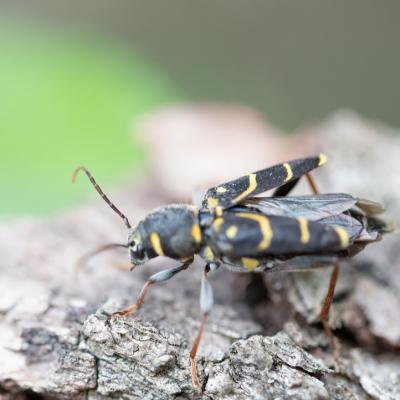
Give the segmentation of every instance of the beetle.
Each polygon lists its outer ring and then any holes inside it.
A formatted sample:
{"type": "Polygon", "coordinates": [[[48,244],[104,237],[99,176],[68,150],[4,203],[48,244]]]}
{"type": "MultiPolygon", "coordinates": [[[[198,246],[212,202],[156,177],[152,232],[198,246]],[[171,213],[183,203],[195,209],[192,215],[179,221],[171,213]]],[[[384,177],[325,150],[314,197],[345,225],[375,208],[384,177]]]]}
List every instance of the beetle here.
{"type": "Polygon", "coordinates": [[[74,182],[79,171],[84,171],[96,190],[106,202],[123,220],[128,230],[127,244],[114,244],[103,246],[87,256],[118,246],[127,248],[132,268],[158,256],[165,256],[180,262],[179,266],[167,269],[152,275],[144,285],[135,303],[111,315],[124,316],[134,313],[141,307],[150,286],[168,280],[191,265],[196,254],[200,255],[206,263],[201,281],[200,300],[202,320],[190,352],[191,375],[193,386],[201,392],[202,387],[198,375],[195,358],[213,302],[213,291],[207,275],[222,265],[235,272],[251,272],[298,271],[324,267],[332,267],[330,283],[320,311],[320,319],[330,343],[336,371],[339,357],[334,337],[328,322],[329,313],[339,272],[339,262],[344,258],[351,257],[363,249],[367,244],[380,240],[382,235],[390,230],[389,225],[375,215],[384,211],[381,204],[342,193],[319,194],[310,172],[328,162],[325,154],[289,161],[245,175],[207,190],[200,205],[176,204],[158,208],[150,213],[133,228],[128,219],[108,198],[85,167],[81,166],[76,169],[73,176],[74,182]],[[314,194],[302,196],[288,196],[303,175],[307,180],[314,194]],[[254,197],[270,189],[276,189],[271,197],[254,197]]]}

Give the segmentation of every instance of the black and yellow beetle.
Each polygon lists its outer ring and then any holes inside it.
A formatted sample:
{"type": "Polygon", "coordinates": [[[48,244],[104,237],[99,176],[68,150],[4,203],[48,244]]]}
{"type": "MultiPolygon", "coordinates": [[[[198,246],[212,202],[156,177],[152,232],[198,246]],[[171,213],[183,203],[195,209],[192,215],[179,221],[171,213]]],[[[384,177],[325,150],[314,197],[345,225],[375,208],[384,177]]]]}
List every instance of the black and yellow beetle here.
{"type": "Polygon", "coordinates": [[[309,172],[327,162],[327,156],[322,155],[290,161],[261,170],[209,189],[199,206],[180,204],[161,207],[148,214],[135,228],[131,226],[126,216],[109,200],[86,168],[80,167],[75,170],[74,178],[81,169],[85,172],[97,191],[109,205],[124,221],[128,229],[128,243],[105,246],[99,251],[118,246],[128,248],[132,268],[158,256],[165,256],[181,262],[180,266],[159,272],[151,276],[142,289],[136,302],[130,306],[113,314],[121,316],[135,312],[143,303],[148,287],[155,283],[166,281],[190,266],[196,253],[206,261],[201,287],[200,302],[203,318],[190,354],[192,381],[194,386],[201,390],[196,367],[195,358],[207,319],[213,304],[213,292],[207,276],[209,272],[218,268],[221,264],[236,272],[263,272],[305,270],[322,267],[333,266],[330,285],[322,306],[320,317],[330,341],[336,368],[338,368],[338,356],[333,335],[328,323],[328,315],[339,270],[340,259],[354,255],[369,243],[379,240],[382,234],[389,231],[389,225],[374,216],[384,210],[379,204],[371,201],[357,198],[347,194],[319,194],[309,172]],[[306,177],[314,194],[306,196],[287,196],[302,176],[306,177]],[[275,193],[270,197],[253,197],[275,187],[275,193]]]}

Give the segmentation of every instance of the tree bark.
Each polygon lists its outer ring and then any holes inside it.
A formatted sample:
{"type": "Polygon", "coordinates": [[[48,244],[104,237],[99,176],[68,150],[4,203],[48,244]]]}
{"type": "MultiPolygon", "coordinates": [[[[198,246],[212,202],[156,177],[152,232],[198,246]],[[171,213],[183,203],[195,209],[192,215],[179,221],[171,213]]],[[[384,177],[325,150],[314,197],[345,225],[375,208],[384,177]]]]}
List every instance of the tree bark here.
{"type": "MultiPolygon", "coordinates": [[[[400,251],[397,235],[387,236],[381,244],[374,245],[358,258],[343,265],[330,320],[340,342],[341,374],[335,373],[327,339],[317,317],[328,283],[330,270],[260,276],[236,275],[222,268],[210,275],[216,300],[197,359],[201,379],[204,383],[204,394],[200,397],[191,386],[189,351],[200,321],[198,301],[203,264],[201,260],[166,283],[152,286],[142,309],[135,316],[106,320],[109,314],[134,301],[146,279],[159,268],[173,265],[172,260],[160,259],[130,272],[109,267],[127,260],[126,255],[111,253],[96,257],[76,277],[75,262],[82,254],[105,242],[126,241],[123,223],[96,198],[94,204],[50,218],[21,218],[2,222],[0,226],[1,263],[0,282],[0,399],[34,398],[97,399],[277,399],[373,399],[392,400],[400,398],[400,251]]],[[[389,160],[371,160],[371,168],[357,169],[357,160],[362,158],[356,133],[341,144],[332,123],[314,134],[333,160],[341,159],[351,147],[359,187],[370,189],[370,177],[378,162],[381,173],[400,176],[400,168],[389,160]]],[[[167,201],[167,197],[150,183],[136,185],[134,192],[126,189],[117,196],[116,203],[133,213],[136,220],[154,206],[167,201]]],[[[334,181],[344,192],[348,181],[339,168],[321,173],[319,177],[325,187],[334,181]]],[[[381,134],[368,138],[370,144],[400,149],[399,138],[381,134]]],[[[393,205],[400,203],[400,184],[387,194],[378,190],[387,184],[376,180],[373,188],[384,197],[389,196],[393,205]]],[[[349,116],[342,116],[339,124],[355,124],[349,116]]],[[[393,217],[400,220],[398,210],[392,207],[393,217]]]]}

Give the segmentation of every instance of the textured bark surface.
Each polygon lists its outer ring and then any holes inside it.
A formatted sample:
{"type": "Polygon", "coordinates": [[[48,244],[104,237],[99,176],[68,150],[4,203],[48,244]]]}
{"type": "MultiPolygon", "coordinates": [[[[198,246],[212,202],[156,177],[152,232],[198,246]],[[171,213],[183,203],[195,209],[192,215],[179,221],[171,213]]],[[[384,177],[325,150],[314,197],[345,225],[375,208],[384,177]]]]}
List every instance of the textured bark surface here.
{"type": "MultiPolygon", "coordinates": [[[[204,395],[199,397],[191,386],[188,352],[200,321],[198,300],[203,262],[199,261],[167,283],[151,288],[144,306],[137,315],[126,318],[113,318],[106,324],[107,315],[134,300],[147,277],[161,268],[175,265],[170,259],[159,259],[130,272],[109,267],[127,261],[126,253],[108,253],[93,259],[77,278],[74,273],[75,261],[85,252],[105,242],[125,241],[123,223],[94,196],[94,201],[85,207],[44,219],[26,217],[2,222],[0,226],[0,398],[33,398],[34,394],[44,398],[93,399],[121,398],[126,399],[387,399],[400,399],[400,260],[399,235],[394,233],[343,266],[330,319],[340,341],[342,374],[334,373],[327,341],[317,320],[318,311],[328,284],[329,270],[306,273],[278,274],[262,276],[237,275],[221,268],[210,275],[216,301],[198,357],[199,372],[204,383],[204,395]]],[[[311,153],[321,150],[329,154],[330,163],[316,175],[323,191],[340,191],[384,201],[394,221],[400,222],[400,165],[397,159],[400,152],[400,136],[393,136],[389,129],[364,122],[349,114],[342,114],[292,139],[292,143],[311,143],[312,150],[301,147],[299,153],[311,153]]],[[[110,195],[121,208],[138,220],[154,206],[180,199],[185,193],[174,194],[159,188],[158,181],[180,183],[190,190],[189,176],[199,174],[199,163],[185,164],[185,178],[162,166],[171,160],[158,149],[156,167],[148,183],[137,183],[134,188],[110,195]]],[[[202,123],[220,124],[221,108],[198,110],[202,123]]],[[[181,154],[185,151],[196,151],[196,141],[201,142],[200,134],[193,136],[189,148],[166,147],[165,153],[181,154]]],[[[286,158],[283,150],[289,143],[270,130],[276,148],[282,148],[281,160],[286,158]]],[[[265,166],[275,161],[276,154],[265,144],[265,166]]],[[[250,123],[248,111],[241,126],[243,136],[250,123]]],[[[221,161],[222,174],[229,175],[229,167],[221,161]]],[[[263,125],[256,115],[251,114],[259,130],[263,125]]],[[[157,126],[159,116],[155,115],[153,125],[148,120],[144,126],[157,126]]],[[[158,140],[168,142],[168,135],[163,131],[158,140]]],[[[242,144],[238,140],[237,155],[243,154],[242,144]]],[[[220,131],[229,138],[228,125],[220,131]]],[[[204,184],[213,184],[208,175],[204,184]]]]}

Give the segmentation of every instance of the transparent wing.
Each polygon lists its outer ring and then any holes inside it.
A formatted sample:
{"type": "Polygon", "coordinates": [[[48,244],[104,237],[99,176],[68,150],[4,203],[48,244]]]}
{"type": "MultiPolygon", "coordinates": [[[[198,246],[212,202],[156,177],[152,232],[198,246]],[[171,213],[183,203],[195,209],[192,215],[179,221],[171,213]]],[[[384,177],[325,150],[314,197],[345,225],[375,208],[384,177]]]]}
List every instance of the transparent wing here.
{"type": "Polygon", "coordinates": [[[256,210],[266,215],[276,215],[294,217],[303,217],[307,219],[316,221],[321,219],[340,214],[348,210],[357,204],[358,199],[350,195],[342,193],[335,193],[333,194],[309,195],[301,196],[269,197],[250,198],[242,202],[239,206],[256,210]]]}

